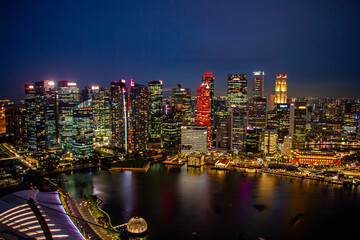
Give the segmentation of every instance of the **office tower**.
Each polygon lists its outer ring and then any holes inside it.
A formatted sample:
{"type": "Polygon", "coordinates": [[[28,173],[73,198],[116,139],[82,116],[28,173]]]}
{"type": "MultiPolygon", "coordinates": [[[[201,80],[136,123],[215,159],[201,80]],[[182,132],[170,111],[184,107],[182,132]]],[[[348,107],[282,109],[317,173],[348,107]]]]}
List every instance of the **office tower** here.
{"type": "Polygon", "coordinates": [[[221,122],[222,120],[226,120],[230,117],[229,116],[227,109],[227,100],[226,102],[227,97],[223,96],[218,96],[220,97],[214,97],[214,102],[213,100],[214,106],[215,115],[214,113],[215,129],[215,131],[216,135],[218,131],[220,128],[221,122]]]}
{"type": "Polygon", "coordinates": [[[83,102],[76,106],[73,111],[74,121],[74,135],[73,152],[76,157],[81,158],[86,158],[92,155],[93,153],[94,144],[93,140],[94,136],[93,125],[93,116],[92,99],[83,102]]]}
{"type": "Polygon", "coordinates": [[[210,95],[211,91],[210,86],[210,82],[208,81],[203,81],[197,88],[197,114],[196,125],[208,126],[208,146],[209,148],[210,138],[210,117],[211,105],[210,107],[211,101],[210,95]]]}
{"type": "Polygon", "coordinates": [[[270,94],[272,95],[269,95],[268,107],[267,111],[271,111],[275,109],[276,105],[275,103],[275,99],[276,95],[274,94],[270,94]]]}
{"type": "Polygon", "coordinates": [[[149,98],[148,107],[148,124],[149,146],[151,148],[161,148],[161,139],[163,124],[163,106],[162,102],[163,98],[162,89],[162,80],[154,81],[152,80],[148,82],[148,100],[149,98]]]}
{"type": "Polygon", "coordinates": [[[106,88],[92,85],[94,86],[88,86],[84,88],[81,92],[81,99],[84,101],[92,99],[93,122],[94,128],[94,147],[109,146],[111,143],[112,134],[111,129],[111,112],[110,95],[110,91],[106,88]]]}
{"type": "Polygon", "coordinates": [[[289,135],[290,119],[290,104],[278,104],[276,109],[272,111],[269,111],[267,115],[267,127],[274,127],[277,129],[278,137],[278,142],[281,146],[284,140],[284,137],[289,135]]]}
{"type": "Polygon", "coordinates": [[[248,106],[249,116],[248,123],[248,127],[255,128],[259,128],[264,129],[266,125],[267,100],[266,98],[262,98],[258,97],[259,98],[254,98],[250,99],[248,106]]]}
{"type": "Polygon", "coordinates": [[[74,126],[73,111],[75,107],[79,104],[79,89],[76,82],[73,82],[62,80],[58,82],[58,110],[59,132],[59,142],[64,152],[72,152],[72,149],[74,141],[74,126]]]}
{"type": "Polygon", "coordinates": [[[119,81],[115,81],[111,83],[111,119],[112,139],[113,145],[127,152],[128,146],[128,142],[127,109],[127,96],[126,80],[123,79],[119,81]]]}
{"type": "Polygon", "coordinates": [[[242,108],[246,108],[247,102],[247,75],[245,74],[232,74],[228,75],[228,91],[227,89],[228,97],[228,111],[231,112],[231,109],[235,107],[242,108]]]}
{"type": "Polygon", "coordinates": [[[131,79],[129,91],[129,118],[130,116],[129,125],[129,152],[142,152],[146,150],[148,146],[148,95],[147,86],[143,85],[137,84],[131,79]]]}
{"type": "Polygon", "coordinates": [[[271,127],[269,126],[264,130],[263,143],[263,153],[266,155],[273,155],[277,153],[278,152],[277,143],[278,133],[277,135],[277,130],[275,127],[271,127]]]}
{"type": "Polygon", "coordinates": [[[5,111],[6,129],[6,133],[9,138],[9,142],[14,145],[17,149],[21,149],[22,150],[26,145],[27,141],[25,133],[26,129],[26,121],[25,123],[26,110],[24,105],[10,105],[8,106],[7,106],[5,111]]]}
{"type": "Polygon", "coordinates": [[[264,98],[264,72],[262,71],[255,71],[257,72],[253,72],[253,98],[264,98]]]}
{"type": "Polygon", "coordinates": [[[305,146],[305,141],[307,117],[307,110],[306,103],[304,102],[296,102],[290,104],[290,134],[289,134],[292,138],[293,142],[291,147],[298,148],[304,148],[305,146]]]}
{"type": "Polygon", "coordinates": [[[28,147],[28,151],[32,153],[36,153],[42,168],[46,166],[45,157],[48,153],[48,150],[57,144],[57,107],[55,85],[54,81],[47,80],[45,81],[36,82],[35,85],[25,85],[25,97],[26,115],[27,129],[28,147]]]}
{"type": "Polygon", "coordinates": [[[2,106],[0,108],[0,134],[2,134],[6,133],[6,125],[5,112],[5,108],[6,107],[2,106]]]}
{"type": "Polygon", "coordinates": [[[178,84],[178,88],[173,88],[172,91],[171,105],[176,107],[181,110],[183,118],[183,125],[187,125],[190,124],[191,118],[191,114],[192,110],[191,105],[191,89],[189,88],[184,88],[183,89],[182,84],[178,84]]]}
{"type": "Polygon", "coordinates": [[[214,78],[213,73],[209,72],[205,72],[203,75],[202,80],[203,83],[208,82],[210,89],[210,118],[209,137],[209,141],[210,141],[212,145],[215,138],[215,118],[214,99],[214,78]]]}
{"type": "Polygon", "coordinates": [[[189,125],[184,125],[186,126],[181,126],[181,153],[184,154],[190,154],[194,152],[200,152],[207,153],[207,126],[201,126],[193,125],[195,126],[189,125]]]}
{"type": "Polygon", "coordinates": [[[163,132],[162,136],[163,148],[166,151],[171,153],[175,153],[179,151],[179,147],[181,139],[181,131],[182,119],[182,115],[181,111],[174,106],[170,107],[166,105],[165,108],[165,114],[163,120],[163,132]]]}
{"type": "Polygon", "coordinates": [[[244,148],[244,143],[246,134],[247,118],[247,114],[245,109],[243,108],[241,108],[235,107],[231,109],[231,141],[230,150],[232,150],[236,153],[243,152],[244,148]]]}
{"type": "Polygon", "coordinates": [[[216,143],[217,148],[225,149],[226,150],[230,149],[231,139],[231,123],[230,119],[225,119],[227,120],[221,120],[220,123],[220,127],[217,133],[217,145],[216,143]]]}
{"type": "Polygon", "coordinates": [[[275,104],[280,104],[287,103],[287,74],[276,74],[275,94],[275,104]]]}
{"type": "Polygon", "coordinates": [[[35,86],[33,85],[26,84],[25,87],[25,104],[26,114],[25,121],[26,123],[25,136],[27,140],[27,151],[31,153],[36,153],[38,148],[37,145],[37,132],[36,111],[36,95],[35,86]]]}
{"type": "Polygon", "coordinates": [[[249,126],[246,130],[245,149],[245,151],[246,153],[259,154],[261,153],[261,144],[262,138],[261,140],[262,135],[262,131],[263,132],[261,128],[249,128],[249,126]]]}
{"type": "Polygon", "coordinates": [[[293,137],[291,136],[286,136],[284,139],[283,147],[281,151],[281,154],[285,156],[290,156],[291,151],[293,144],[293,137]]]}

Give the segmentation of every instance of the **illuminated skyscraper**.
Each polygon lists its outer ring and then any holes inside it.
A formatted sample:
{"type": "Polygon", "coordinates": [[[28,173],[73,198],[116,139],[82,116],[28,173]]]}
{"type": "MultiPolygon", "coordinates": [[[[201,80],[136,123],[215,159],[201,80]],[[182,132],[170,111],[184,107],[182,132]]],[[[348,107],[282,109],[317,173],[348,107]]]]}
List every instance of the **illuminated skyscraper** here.
{"type": "Polygon", "coordinates": [[[208,126],[208,146],[209,148],[210,136],[210,106],[211,102],[210,93],[210,82],[208,81],[203,81],[197,88],[197,112],[196,125],[208,126]]]}
{"type": "Polygon", "coordinates": [[[111,121],[112,137],[112,141],[114,146],[127,151],[128,147],[128,141],[127,110],[128,112],[127,105],[127,95],[126,80],[123,79],[119,81],[115,81],[111,83],[111,121]]]}
{"type": "Polygon", "coordinates": [[[231,74],[229,75],[228,76],[228,111],[231,112],[231,109],[235,107],[242,108],[246,108],[247,102],[247,75],[245,74],[231,74]]]}
{"type": "Polygon", "coordinates": [[[266,125],[266,116],[267,100],[268,99],[259,97],[257,98],[253,98],[249,101],[248,110],[249,110],[249,114],[248,127],[255,128],[259,128],[264,129],[266,125]]]}
{"type": "Polygon", "coordinates": [[[134,83],[135,82],[131,79],[129,91],[129,117],[130,115],[129,126],[130,152],[141,152],[147,149],[148,143],[148,97],[147,86],[134,83]]]}
{"type": "Polygon", "coordinates": [[[26,84],[25,87],[25,107],[26,111],[25,118],[26,127],[25,132],[25,136],[27,143],[27,148],[28,152],[32,153],[36,153],[37,151],[37,138],[36,117],[36,95],[35,86],[33,85],[26,84]]]}
{"type": "Polygon", "coordinates": [[[49,149],[57,145],[57,98],[55,88],[55,82],[53,81],[48,80],[44,81],[36,82],[35,85],[25,85],[25,91],[26,119],[27,127],[28,149],[29,152],[36,153],[40,164],[43,168],[46,164],[45,157],[49,149]]]}
{"type": "Polygon", "coordinates": [[[307,124],[307,110],[306,103],[304,102],[296,102],[290,104],[290,130],[289,130],[292,141],[292,147],[297,148],[305,148],[306,122],[307,124]]]}
{"type": "Polygon", "coordinates": [[[162,135],[163,149],[171,153],[178,152],[181,139],[181,131],[182,119],[182,115],[181,111],[174,106],[170,107],[166,105],[165,108],[165,114],[163,120],[163,133],[162,135]]]}
{"type": "Polygon", "coordinates": [[[214,79],[215,79],[212,72],[206,72],[203,74],[202,81],[203,82],[209,82],[210,92],[210,118],[209,139],[211,143],[212,144],[213,144],[213,140],[215,140],[215,113],[214,94],[214,79]]]}
{"type": "Polygon", "coordinates": [[[152,80],[148,82],[148,94],[149,98],[148,107],[148,123],[149,145],[150,147],[154,147],[161,148],[161,138],[163,126],[163,106],[162,102],[163,98],[162,87],[162,80],[154,81],[152,80]]]}
{"type": "Polygon", "coordinates": [[[276,74],[275,94],[275,104],[280,104],[287,103],[287,74],[276,74]]]}
{"type": "Polygon", "coordinates": [[[110,91],[104,87],[94,86],[86,86],[81,92],[81,98],[83,102],[87,100],[92,99],[93,116],[94,132],[94,147],[103,146],[107,146],[111,144],[112,133],[111,130],[111,118],[110,95],[110,91]]]}
{"type": "Polygon", "coordinates": [[[63,80],[58,82],[58,108],[59,130],[59,142],[62,148],[66,152],[71,152],[73,145],[75,139],[73,135],[74,129],[73,108],[79,104],[79,90],[77,86],[77,83],[63,80]]]}
{"type": "Polygon", "coordinates": [[[236,107],[235,108],[231,108],[231,135],[230,150],[232,150],[235,152],[241,152],[244,150],[244,146],[246,134],[247,122],[247,113],[245,109],[236,107]]]}
{"type": "Polygon", "coordinates": [[[253,72],[253,98],[264,98],[264,72],[262,71],[255,71],[257,72],[253,72]]]}
{"type": "Polygon", "coordinates": [[[92,99],[83,102],[78,105],[74,108],[74,135],[73,152],[76,157],[82,158],[86,158],[92,155],[93,153],[94,144],[93,139],[94,139],[93,114],[92,99]]]}
{"type": "Polygon", "coordinates": [[[173,88],[172,91],[172,106],[176,106],[182,112],[183,124],[183,125],[187,125],[190,124],[191,118],[191,110],[192,112],[191,105],[191,89],[189,88],[184,88],[183,89],[182,84],[178,84],[178,88],[173,88]]]}

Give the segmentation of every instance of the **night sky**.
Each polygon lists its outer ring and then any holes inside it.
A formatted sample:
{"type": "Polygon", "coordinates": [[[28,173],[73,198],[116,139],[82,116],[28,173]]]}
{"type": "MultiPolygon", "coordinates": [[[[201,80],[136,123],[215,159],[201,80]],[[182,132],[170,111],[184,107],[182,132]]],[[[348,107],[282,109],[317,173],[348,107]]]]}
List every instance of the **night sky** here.
{"type": "Polygon", "coordinates": [[[184,83],[184,87],[190,87],[194,96],[196,86],[200,83],[203,72],[213,72],[215,77],[215,95],[222,95],[226,93],[227,74],[234,73],[249,74],[249,90],[252,90],[252,71],[265,70],[265,83],[266,95],[274,92],[275,73],[288,73],[288,97],[309,96],[360,97],[360,1],[320,0],[293,0],[275,1],[267,0],[199,1],[191,0],[137,1],[133,0],[123,1],[33,1],[1,0],[0,5],[0,99],[24,98],[24,84],[49,79],[78,81],[81,87],[94,84],[110,88],[110,82],[123,78],[127,79],[134,78],[135,82],[146,85],[149,80],[163,80],[165,89],[175,87],[177,83],[184,83]]]}

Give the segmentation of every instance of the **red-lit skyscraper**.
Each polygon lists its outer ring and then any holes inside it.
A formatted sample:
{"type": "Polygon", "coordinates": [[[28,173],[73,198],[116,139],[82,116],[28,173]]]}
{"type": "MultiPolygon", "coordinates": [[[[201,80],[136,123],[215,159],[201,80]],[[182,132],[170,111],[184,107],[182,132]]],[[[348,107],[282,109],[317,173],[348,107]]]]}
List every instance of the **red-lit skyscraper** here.
{"type": "Polygon", "coordinates": [[[211,107],[210,88],[210,82],[208,81],[203,81],[197,88],[197,113],[196,124],[199,125],[204,125],[208,127],[208,138],[207,145],[209,148],[209,144],[210,138],[209,139],[210,122],[210,111],[211,107]]]}

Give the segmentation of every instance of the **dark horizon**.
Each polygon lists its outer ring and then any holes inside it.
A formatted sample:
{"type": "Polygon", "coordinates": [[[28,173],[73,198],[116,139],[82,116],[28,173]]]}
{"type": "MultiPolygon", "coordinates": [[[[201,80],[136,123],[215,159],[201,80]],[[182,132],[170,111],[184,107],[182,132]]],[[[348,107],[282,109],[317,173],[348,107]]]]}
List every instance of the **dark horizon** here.
{"type": "Polygon", "coordinates": [[[274,94],[275,74],[283,73],[288,75],[288,97],[347,97],[356,98],[360,89],[360,62],[358,58],[360,51],[359,2],[351,0],[338,2],[334,0],[322,1],[259,1],[196,1],[166,2],[145,0],[136,2],[118,1],[109,1],[105,2],[89,1],[85,3],[62,1],[49,2],[7,1],[0,2],[0,28],[3,36],[0,40],[0,79],[2,87],[0,93],[2,99],[24,98],[24,84],[50,79],[57,81],[64,79],[78,82],[81,88],[87,85],[98,85],[109,88],[111,81],[133,78],[137,83],[146,84],[150,80],[163,80],[165,88],[175,88],[179,82],[186,88],[191,88],[193,96],[204,72],[213,72],[215,77],[215,95],[226,95],[227,75],[233,73],[248,74],[248,93],[251,97],[252,83],[252,71],[265,71],[265,95],[274,94]]]}

